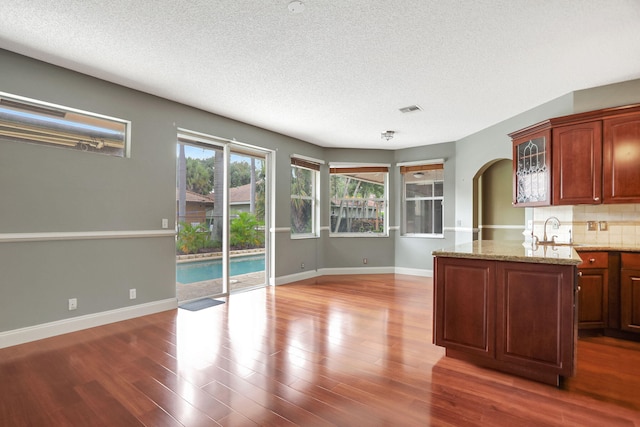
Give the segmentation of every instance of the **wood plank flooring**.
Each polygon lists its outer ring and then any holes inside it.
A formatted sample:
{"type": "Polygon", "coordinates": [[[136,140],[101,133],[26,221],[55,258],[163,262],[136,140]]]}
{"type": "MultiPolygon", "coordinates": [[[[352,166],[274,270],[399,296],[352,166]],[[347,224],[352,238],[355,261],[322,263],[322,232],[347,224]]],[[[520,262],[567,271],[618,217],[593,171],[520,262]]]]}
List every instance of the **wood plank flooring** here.
{"type": "Polygon", "coordinates": [[[640,344],[604,338],[580,339],[578,346],[578,374],[560,389],[488,370],[444,357],[444,350],[432,344],[432,282],[427,278],[397,275],[332,276],[232,295],[225,304],[194,312],[174,310],[0,350],[0,426],[374,426],[640,426],[640,344]]]}

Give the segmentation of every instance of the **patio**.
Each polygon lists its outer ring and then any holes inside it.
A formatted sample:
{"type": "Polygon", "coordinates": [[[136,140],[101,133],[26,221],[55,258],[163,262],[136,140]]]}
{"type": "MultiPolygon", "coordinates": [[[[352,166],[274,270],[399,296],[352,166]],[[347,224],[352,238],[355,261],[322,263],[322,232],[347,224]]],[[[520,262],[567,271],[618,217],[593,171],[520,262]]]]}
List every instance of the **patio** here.
{"type": "MultiPolygon", "coordinates": [[[[222,293],[222,278],[188,284],[176,283],[176,296],[179,302],[181,302],[205,297],[218,295],[222,293]]],[[[260,286],[265,284],[265,271],[251,273],[233,276],[230,277],[230,292],[235,292],[260,286]]]]}

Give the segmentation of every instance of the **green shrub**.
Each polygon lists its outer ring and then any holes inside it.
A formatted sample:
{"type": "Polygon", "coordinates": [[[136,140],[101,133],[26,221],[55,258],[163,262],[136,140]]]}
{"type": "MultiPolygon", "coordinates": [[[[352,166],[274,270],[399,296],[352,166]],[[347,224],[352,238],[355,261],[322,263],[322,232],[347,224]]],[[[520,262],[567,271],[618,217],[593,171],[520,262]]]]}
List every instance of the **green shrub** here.
{"type": "Polygon", "coordinates": [[[193,225],[186,222],[181,222],[179,232],[178,231],[177,247],[179,251],[185,254],[189,254],[196,253],[207,244],[208,238],[208,232],[206,228],[203,224],[193,225]]]}
{"type": "Polygon", "coordinates": [[[244,249],[260,247],[264,247],[264,232],[259,229],[263,224],[257,220],[255,215],[247,212],[240,212],[237,217],[232,220],[230,226],[230,245],[234,248],[244,249]]]}

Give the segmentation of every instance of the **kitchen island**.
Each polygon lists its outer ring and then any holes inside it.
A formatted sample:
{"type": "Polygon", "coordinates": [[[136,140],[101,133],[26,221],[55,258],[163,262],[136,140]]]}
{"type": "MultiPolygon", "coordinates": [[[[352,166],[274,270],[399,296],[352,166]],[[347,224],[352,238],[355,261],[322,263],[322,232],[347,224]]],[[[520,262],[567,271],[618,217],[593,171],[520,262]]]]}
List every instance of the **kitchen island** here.
{"type": "Polygon", "coordinates": [[[563,378],[575,375],[577,328],[576,311],[577,265],[582,261],[572,246],[526,246],[519,242],[493,241],[477,241],[434,252],[434,344],[445,347],[447,356],[471,362],[478,365],[558,386],[563,378]]]}

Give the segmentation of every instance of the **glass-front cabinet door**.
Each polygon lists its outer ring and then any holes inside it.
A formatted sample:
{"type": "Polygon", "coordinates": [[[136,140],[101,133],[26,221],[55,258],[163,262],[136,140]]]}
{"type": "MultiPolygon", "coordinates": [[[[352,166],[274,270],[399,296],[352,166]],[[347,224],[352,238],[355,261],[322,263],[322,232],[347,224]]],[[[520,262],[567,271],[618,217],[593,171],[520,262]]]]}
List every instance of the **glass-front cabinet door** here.
{"type": "Polygon", "coordinates": [[[514,182],[514,206],[546,206],[551,204],[551,162],[550,129],[546,130],[524,136],[514,137],[513,142],[514,174],[513,178],[514,182]]]}

